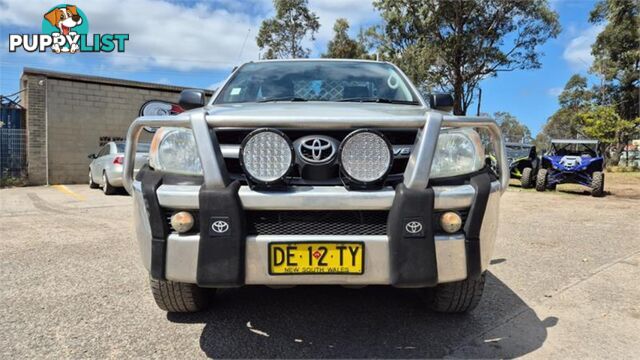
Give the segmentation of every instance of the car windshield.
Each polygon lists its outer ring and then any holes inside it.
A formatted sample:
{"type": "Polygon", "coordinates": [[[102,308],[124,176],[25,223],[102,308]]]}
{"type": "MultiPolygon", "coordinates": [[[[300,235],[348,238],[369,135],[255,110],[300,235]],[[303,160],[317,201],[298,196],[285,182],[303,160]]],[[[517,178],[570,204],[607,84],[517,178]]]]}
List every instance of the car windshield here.
{"type": "MultiPolygon", "coordinates": [[[[149,152],[150,144],[148,143],[138,143],[136,151],[138,153],[147,153],[149,152]]],[[[116,143],[116,145],[118,153],[124,153],[126,144],[124,143],[116,143]]]]}
{"type": "Polygon", "coordinates": [[[418,98],[401,75],[392,65],[385,63],[358,61],[275,61],[269,62],[248,63],[242,66],[224,87],[216,99],[215,104],[258,102],[289,101],[357,102],[372,102],[420,105],[418,98]]]}

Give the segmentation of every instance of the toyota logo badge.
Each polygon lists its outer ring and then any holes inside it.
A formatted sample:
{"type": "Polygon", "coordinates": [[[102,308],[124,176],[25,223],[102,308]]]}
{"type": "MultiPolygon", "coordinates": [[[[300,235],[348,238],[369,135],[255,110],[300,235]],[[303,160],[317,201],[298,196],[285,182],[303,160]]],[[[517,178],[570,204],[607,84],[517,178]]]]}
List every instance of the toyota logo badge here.
{"type": "Polygon", "coordinates": [[[227,222],[220,220],[219,220],[212,223],[211,228],[214,232],[219,233],[223,233],[227,232],[229,228],[229,224],[227,222]]]}
{"type": "Polygon", "coordinates": [[[408,223],[407,223],[405,227],[405,229],[408,233],[412,234],[416,234],[421,232],[422,230],[422,225],[420,222],[416,221],[412,221],[408,223]]]}
{"type": "Polygon", "coordinates": [[[299,140],[299,146],[298,151],[302,159],[309,163],[323,163],[332,160],[336,152],[335,140],[328,137],[315,135],[305,137],[299,140]]]}

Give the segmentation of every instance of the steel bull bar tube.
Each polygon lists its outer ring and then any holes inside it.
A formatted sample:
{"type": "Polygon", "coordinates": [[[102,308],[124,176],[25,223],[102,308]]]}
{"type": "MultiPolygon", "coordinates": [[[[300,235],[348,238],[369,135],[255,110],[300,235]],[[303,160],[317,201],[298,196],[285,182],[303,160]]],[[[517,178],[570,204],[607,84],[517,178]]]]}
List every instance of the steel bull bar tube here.
{"type": "Polygon", "coordinates": [[[431,165],[441,127],[458,127],[485,128],[489,130],[498,162],[502,192],[507,189],[509,178],[509,172],[505,149],[500,130],[494,120],[486,117],[473,117],[443,116],[438,113],[430,112],[424,117],[407,116],[394,118],[391,122],[387,116],[360,118],[351,118],[347,121],[329,117],[302,117],[290,116],[268,117],[244,117],[216,115],[186,114],[171,116],[147,116],[137,118],[131,125],[127,133],[124,164],[123,184],[130,194],[133,181],[133,169],[138,139],[144,127],[192,127],[202,165],[205,184],[214,187],[225,187],[225,168],[220,166],[222,159],[220,147],[215,136],[211,136],[210,127],[263,127],[290,128],[345,129],[369,127],[376,128],[416,128],[420,130],[415,145],[404,174],[404,183],[408,188],[419,189],[427,187],[431,165]]]}
{"type": "MultiPolygon", "coordinates": [[[[132,194],[133,178],[133,167],[138,139],[143,127],[188,127],[192,128],[202,166],[204,181],[199,193],[200,231],[197,272],[197,283],[202,286],[220,287],[242,285],[244,281],[246,236],[244,228],[244,211],[240,197],[242,193],[238,182],[231,183],[226,173],[222,152],[215,133],[215,128],[252,127],[268,127],[284,129],[306,128],[325,129],[388,128],[416,128],[418,132],[404,175],[404,182],[397,186],[389,214],[388,225],[390,280],[392,285],[403,287],[435,286],[438,280],[434,233],[429,219],[433,212],[435,199],[434,189],[428,186],[431,167],[441,129],[462,127],[485,128],[490,132],[499,168],[500,191],[504,192],[508,186],[509,174],[504,145],[499,127],[492,119],[483,117],[462,117],[443,115],[436,112],[428,112],[423,116],[379,116],[342,119],[337,117],[288,115],[273,117],[228,116],[224,114],[205,115],[201,112],[162,117],[139,117],[132,123],[127,134],[124,166],[123,183],[128,192],[132,194]],[[230,224],[232,231],[224,238],[210,231],[209,224],[216,220],[222,220],[230,224]],[[424,230],[418,234],[407,234],[404,229],[407,222],[420,220],[424,225],[424,230]]],[[[474,177],[471,182],[476,194],[470,215],[470,221],[478,226],[465,226],[468,277],[477,277],[480,273],[479,233],[490,185],[488,174],[483,174],[487,179],[474,177]]],[[[158,253],[151,257],[163,259],[166,248],[166,239],[154,239],[158,243],[158,253]]],[[[146,202],[158,203],[157,194],[143,189],[146,197],[153,196],[146,202]]],[[[163,278],[163,264],[158,264],[157,278],[163,278]]],[[[152,218],[161,214],[149,214],[152,218]]],[[[350,195],[348,190],[343,196],[350,195]]]]}

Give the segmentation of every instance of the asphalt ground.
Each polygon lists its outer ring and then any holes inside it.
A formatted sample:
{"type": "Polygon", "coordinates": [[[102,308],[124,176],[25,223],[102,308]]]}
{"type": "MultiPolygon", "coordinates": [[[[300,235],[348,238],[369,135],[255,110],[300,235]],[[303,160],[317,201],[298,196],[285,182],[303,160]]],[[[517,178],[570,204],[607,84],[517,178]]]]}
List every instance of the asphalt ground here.
{"type": "Polygon", "coordinates": [[[131,198],[125,195],[107,196],[84,185],[0,189],[0,358],[190,358],[199,357],[234,358],[412,358],[437,357],[508,358],[512,357],[633,358],[640,352],[640,175],[607,174],[607,198],[593,198],[578,188],[559,187],[560,191],[542,193],[513,187],[502,197],[499,233],[483,299],[475,311],[466,315],[443,315],[427,311],[412,291],[379,286],[360,289],[314,286],[278,289],[257,286],[219,291],[209,312],[170,316],[158,309],[152,298],[133,234],[131,198]]]}

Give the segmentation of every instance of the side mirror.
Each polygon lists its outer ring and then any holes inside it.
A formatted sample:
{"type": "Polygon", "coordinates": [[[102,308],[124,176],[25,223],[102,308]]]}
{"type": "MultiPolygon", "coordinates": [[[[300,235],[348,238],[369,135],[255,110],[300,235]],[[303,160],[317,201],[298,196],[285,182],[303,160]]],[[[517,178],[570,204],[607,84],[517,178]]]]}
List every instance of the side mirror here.
{"type": "Polygon", "coordinates": [[[97,157],[97,155],[95,154],[92,154],[88,155],[88,158],[91,159],[96,159],[97,157]]]}
{"type": "Polygon", "coordinates": [[[446,93],[440,93],[438,94],[429,94],[428,97],[429,103],[431,108],[447,112],[452,112],[454,105],[453,95],[446,93]]]}
{"type": "Polygon", "coordinates": [[[190,89],[188,90],[184,90],[180,93],[179,100],[179,104],[183,109],[188,110],[205,106],[205,93],[201,90],[190,89]]]}

